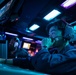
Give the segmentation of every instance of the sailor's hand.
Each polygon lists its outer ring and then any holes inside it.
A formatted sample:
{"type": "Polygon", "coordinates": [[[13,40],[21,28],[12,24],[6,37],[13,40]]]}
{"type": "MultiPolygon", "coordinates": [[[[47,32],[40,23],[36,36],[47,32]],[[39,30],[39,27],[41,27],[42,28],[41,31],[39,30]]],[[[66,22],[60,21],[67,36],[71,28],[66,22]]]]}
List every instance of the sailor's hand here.
{"type": "Polygon", "coordinates": [[[48,49],[49,48],[54,44],[54,41],[52,42],[51,38],[44,38],[42,41],[42,45],[41,43],[42,49],[44,47],[48,49]]]}

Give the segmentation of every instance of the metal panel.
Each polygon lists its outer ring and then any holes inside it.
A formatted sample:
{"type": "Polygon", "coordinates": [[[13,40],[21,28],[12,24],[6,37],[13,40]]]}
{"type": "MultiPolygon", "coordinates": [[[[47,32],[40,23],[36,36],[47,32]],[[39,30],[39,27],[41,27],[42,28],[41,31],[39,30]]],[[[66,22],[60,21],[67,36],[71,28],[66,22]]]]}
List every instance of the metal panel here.
{"type": "Polygon", "coordinates": [[[4,58],[7,59],[8,51],[8,45],[7,47],[8,41],[4,40],[3,42],[0,42],[0,58],[4,58]]]}

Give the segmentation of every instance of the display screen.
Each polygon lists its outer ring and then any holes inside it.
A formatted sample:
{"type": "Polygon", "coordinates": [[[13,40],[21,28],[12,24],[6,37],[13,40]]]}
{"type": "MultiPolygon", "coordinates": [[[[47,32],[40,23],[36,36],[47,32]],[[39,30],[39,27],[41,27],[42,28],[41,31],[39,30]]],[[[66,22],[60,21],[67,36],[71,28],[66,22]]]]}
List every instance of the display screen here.
{"type": "Polygon", "coordinates": [[[22,48],[29,49],[30,49],[31,43],[27,43],[25,42],[24,41],[23,46],[22,48]]]}

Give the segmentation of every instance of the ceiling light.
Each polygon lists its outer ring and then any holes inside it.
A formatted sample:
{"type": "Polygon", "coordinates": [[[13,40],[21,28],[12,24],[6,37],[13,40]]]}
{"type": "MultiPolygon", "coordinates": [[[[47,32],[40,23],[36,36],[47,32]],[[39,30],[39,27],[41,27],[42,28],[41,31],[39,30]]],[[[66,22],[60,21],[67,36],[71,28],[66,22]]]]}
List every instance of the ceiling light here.
{"type": "Polygon", "coordinates": [[[19,35],[12,33],[6,32],[4,33],[10,35],[14,36],[18,36],[19,35]]]}
{"type": "Polygon", "coordinates": [[[43,42],[39,40],[38,40],[34,42],[41,44],[43,42]]]}
{"type": "Polygon", "coordinates": [[[23,37],[23,39],[28,40],[33,40],[33,39],[25,37],[23,37]]]}
{"type": "Polygon", "coordinates": [[[39,28],[40,26],[36,24],[34,24],[29,28],[32,32],[33,31],[39,28]]]}
{"type": "Polygon", "coordinates": [[[43,18],[44,19],[50,21],[51,20],[60,14],[62,13],[60,12],[59,11],[54,9],[53,11],[52,11],[43,18]]]}
{"type": "Polygon", "coordinates": [[[76,0],[67,0],[60,5],[65,8],[66,8],[66,9],[71,7],[76,4],[76,0]]]}

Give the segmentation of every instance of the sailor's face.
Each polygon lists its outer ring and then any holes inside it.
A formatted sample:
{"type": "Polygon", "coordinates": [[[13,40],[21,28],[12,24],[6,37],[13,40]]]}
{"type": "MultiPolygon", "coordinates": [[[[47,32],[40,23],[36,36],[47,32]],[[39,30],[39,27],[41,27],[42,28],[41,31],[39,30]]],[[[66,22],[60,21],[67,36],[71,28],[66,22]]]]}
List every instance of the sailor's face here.
{"type": "Polygon", "coordinates": [[[57,28],[57,26],[52,26],[49,30],[49,37],[55,40],[58,40],[62,38],[62,31],[57,28]]]}

